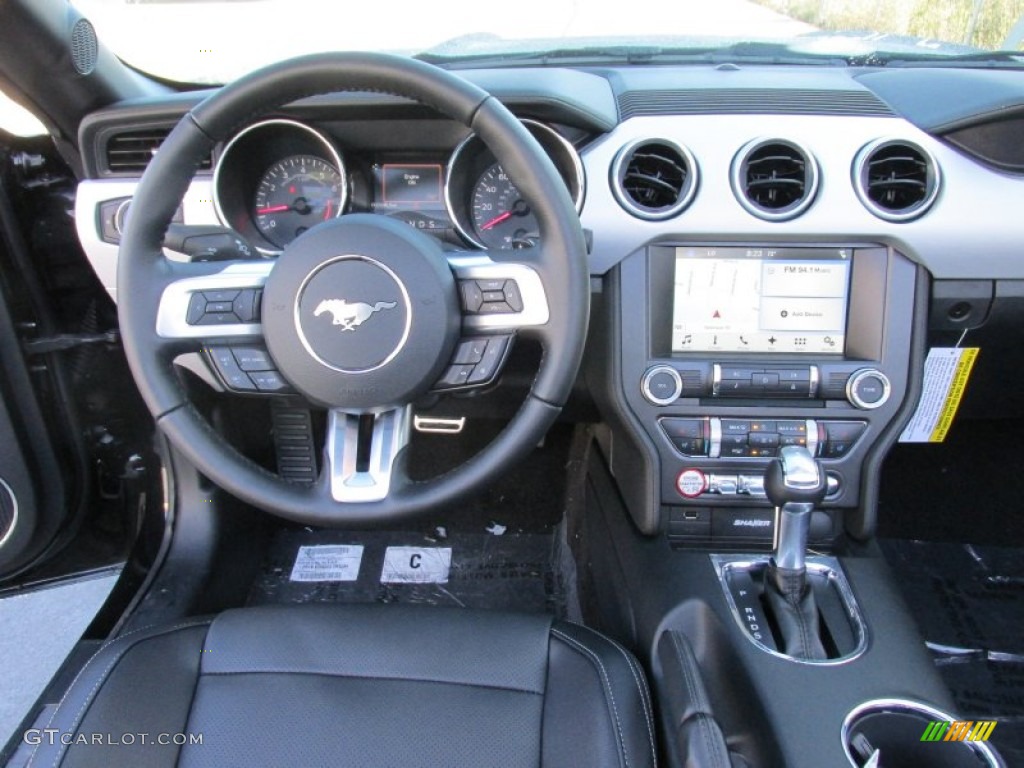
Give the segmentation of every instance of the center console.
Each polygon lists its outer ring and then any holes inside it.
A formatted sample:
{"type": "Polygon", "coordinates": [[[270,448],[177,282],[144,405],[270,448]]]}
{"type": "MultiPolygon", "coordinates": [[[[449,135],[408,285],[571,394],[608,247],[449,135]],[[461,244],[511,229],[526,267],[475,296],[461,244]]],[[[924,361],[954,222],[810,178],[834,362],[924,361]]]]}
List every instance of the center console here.
{"type": "Polygon", "coordinates": [[[804,246],[655,244],[623,261],[610,288],[618,359],[615,398],[622,423],[606,451],[637,526],[646,533],[664,532],[675,545],[712,547],[717,550],[770,548],[773,540],[775,510],[765,497],[762,479],[769,461],[788,445],[802,446],[823,463],[827,492],[811,518],[810,543],[821,546],[836,540],[844,523],[864,527],[860,511],[866,466],[874,451],[885,448],[907,395],[917,271],[911,261],[889,248],[854,244],[804,246]]]}
{"type": "Polygon", "coordinates": [[[585,523],[588,563],[613,575],[591,585],[601,624],[649,658],[669,765],[821,766],[1003,765],[995,751],[979,743],[936,753],[921,738],[933,721],[956,719],[952,700],[903,604],[873,537],[879,465],[913,409],[920,390],[928,295],[926,273],[894,249],[859,243],[803,245],[662,242],[630,255],[605,278],[595,299],[596,337],[607,343],[606,354],[591,356],[590,381],[604,420],[594,431],[599,448],[588,457],[585,523]]]}

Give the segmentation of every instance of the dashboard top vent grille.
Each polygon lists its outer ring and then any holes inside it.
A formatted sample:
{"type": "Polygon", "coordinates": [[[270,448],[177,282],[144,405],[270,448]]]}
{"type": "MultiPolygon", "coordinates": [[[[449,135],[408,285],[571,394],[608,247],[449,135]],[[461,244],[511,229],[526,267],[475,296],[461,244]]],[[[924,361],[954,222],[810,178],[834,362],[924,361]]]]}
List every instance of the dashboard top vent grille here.
{"type": "MultiPolygon", "coordinates": [[[[105,153],[106,168],[111,174],[139,176],[144,172],[148,164],[170,132],[169,127],[152,127],[127,130],[110,135],[106,142],[105,153]]],[[[212,166],[212,158],[208,157],[199,165],[199,170],[209,170],[212,166]]]]}
{"type": "Polygon", "coordinates": [[[894,115],[893,111],[873,93],[865,90],[777,89],[684,89],[674,90],[626,91],[618,95],[618,106],[621,120],[639,116],[718,114],[782,114],[886,117],[894,115]]]}
{"type": "Polygon", "coordinates": [[[891,221],[907,221],[922,215],[935,200],[939,187],[939,168],[934,159],[921,146],[902,140],[879,140],[869,144],[859,152],[854,164],[854,183],[858,196],[866,207],[878,217],[891,221]]]}
{"type": "Polygon", "coordinates": [[[662,220],[678,214],[691,202],[696,191],[698,173],[696,161],[687,149],[671,141],[663,139],[645,139],[628,144],[619,151],[613,164],[611,180],[613,193],[621,206],[634,216],[648,220],[662,220]]]}
{"type": "Polygon", "coordinates": [[[778,139],[752,141],[737,154],[732,166],[732,181],[734,193],[741,204],[752,214],[763,219],[775,221],[789,220],[799,215],[813,202],[818,186],[818,171],[816,162],[809,152],[793,142],[778,139]]]}

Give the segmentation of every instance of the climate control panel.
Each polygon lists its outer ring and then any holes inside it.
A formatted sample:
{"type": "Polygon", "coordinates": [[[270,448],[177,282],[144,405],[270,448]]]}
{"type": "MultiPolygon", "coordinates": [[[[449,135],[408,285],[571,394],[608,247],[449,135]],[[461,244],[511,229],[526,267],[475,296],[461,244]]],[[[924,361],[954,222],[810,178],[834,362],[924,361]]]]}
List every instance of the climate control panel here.
{"type": "Polygon", "coordinates": [[[663,417],[658,420],[659,427],[679,454],[686,457],[725,458],[769,458],[777,455],[780,448],[791,445],[797,445],[807,448],[811,455],[825,459],[839,459],[849,453],[866,429],[866,422],[858,421],[814,419],[744,419],[709,417],[687,418],[663,417]]]}

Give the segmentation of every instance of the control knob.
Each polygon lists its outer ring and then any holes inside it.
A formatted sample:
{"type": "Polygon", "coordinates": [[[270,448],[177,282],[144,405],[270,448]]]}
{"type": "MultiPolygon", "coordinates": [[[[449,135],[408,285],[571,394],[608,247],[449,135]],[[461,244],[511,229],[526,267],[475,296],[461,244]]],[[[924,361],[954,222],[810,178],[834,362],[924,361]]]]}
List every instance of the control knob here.
{"type": "Polygon", "coordinates": [[[682,380],[677,370],[669,365],[657,365],[648,369],[641,380],[641,391],[645,398],[654,405],[669,405],[680,397],[682,390],[682,380]]]}
{"type": "Polygon", "coordinates": [[[886,375],[877,369],[865,368],[854,372],[848,380],[846,388],[847,399],[858,408],[868,410],[877,409],[886,403],[891,393],[891,384],[886,375]]]}

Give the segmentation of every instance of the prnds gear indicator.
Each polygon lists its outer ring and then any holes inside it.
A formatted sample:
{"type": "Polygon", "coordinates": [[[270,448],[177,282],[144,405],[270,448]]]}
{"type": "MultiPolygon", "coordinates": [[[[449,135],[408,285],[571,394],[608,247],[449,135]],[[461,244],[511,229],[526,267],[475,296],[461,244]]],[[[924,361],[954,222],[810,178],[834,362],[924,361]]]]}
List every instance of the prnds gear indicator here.
{"type": "Polygon", "coordinates": [[[681,247],[676,249],[672,339],[672,351],[807,354],[842,354],[844,348],[850,271],[849,250],[840,249],[705,248],[681,247]]]}

